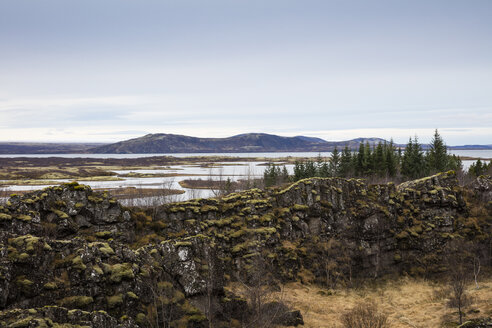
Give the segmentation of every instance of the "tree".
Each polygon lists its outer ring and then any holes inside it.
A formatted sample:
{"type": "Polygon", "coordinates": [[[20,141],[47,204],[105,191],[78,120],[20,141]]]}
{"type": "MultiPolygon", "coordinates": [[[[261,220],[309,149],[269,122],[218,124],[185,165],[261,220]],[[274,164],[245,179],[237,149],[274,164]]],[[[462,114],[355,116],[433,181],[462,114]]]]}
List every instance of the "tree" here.
{"type": "Polygon", "coordinates": [[[449,281],[451,292],[450,298],[448,304],[449,306],[457,309],[459,314],[459,323],[462,324],[463,308],[469,306],[472,302],[466,293],[466,289],[469,282],[469,275],[466,269],[463,264],[459,265],[455,265],[449,269],[451,269],[449,281]]]}
{"type": "Polygon", "coordinates": [[[381,177],[385,175],[387,170],[386,171],[386,166],[385,153],[383,147],[383,143],[379,142],[374,152],[373,161],[373,167],[374,171],[377,175],[381,177]]]}
{"type": "Polygon", "coordinates": [[[276,185],[278,180],[281,173],[279,167],[272,163],[268,163],[266,168],[264,172],[264,181],[265,187],[270,187],[276,185]]]}
{"type": "Polygon", "coordinates": [[[432,140],[429,146],[429,150],[427,153],[427,159],[429,167],[431,173],[440,172],[447,170],[448,166],[448,161],[447,148],[437,129],[436,129],[432,140]]]}
{"type": "Polygon", "coordinates": [[[426,175],[426,165],[424,156],[421,145],[419,144],[416,135],[413,140],[410,137],[408,144],[407,144],[402,158],[401,171],[402,175],[407,177],[413,179],[419,178],[426,175]]]}
{"type": "Polygon", "coordinates": [[[340,160],[339,171],[339,175],[343,177],[347,177],[351,175],[352,169],[352,155],[350,149],[346,146],[345,146],[342,152],[340,160]]]}
{"type": "Polygon", "coordinates": [[[467,294],[466,290],[471,280],[471,267],[473,255],[469,253],[473,245],[468,244],[462,240],[455,240],[447,244],[447,246],[444,253],[448,268],[448,274],[449,296],[448,306],[458,310],[459,318],[459,323],[462,324],[463,314],[463,309],[472,304],[472,300],[467,294]]]}
{"type": "Polygon", "coordinates": [[[468,170],[469,174],[470,174],[476,177],[486,174],[492,167],[492,161],[489,162],[489,164],[482,162],[479,158],[476,162],[472,163],[468,170]]]}
{"type": "Polygon", "coordinates": [[[306,178],[306,172],[304,163],[300,161],[296,161],[294,165],[294,180],[297,181],[306,178]]]}
{"type": "Polygon", "coordinates": [[[367,161],[365,149],[364,145],[362,142],[359,144],[359,148],[357,153],[355,157],[356,160],[354,168],[355,169],[355,173],[358,177],[365,174],[365,170],[367,167],[367,161]]]}
{"type": "Polygon", "coordinates": [[[338,147],[335,147],[332,153],[331,160],[330,158],[329,171],[330,175],[334,177],[339,176],[340,162],[341,161],[339,152],[337,148],[338,147]]]}
{"type": "Polygon", "coordinates": [[[391,177],[393,177],[396,175],[398,168],[398,158],[394,145],[393,141],[391,138],[389,145],[385,144],[384,150],[386,163],[385,165],[387,174],[391,177]]]}

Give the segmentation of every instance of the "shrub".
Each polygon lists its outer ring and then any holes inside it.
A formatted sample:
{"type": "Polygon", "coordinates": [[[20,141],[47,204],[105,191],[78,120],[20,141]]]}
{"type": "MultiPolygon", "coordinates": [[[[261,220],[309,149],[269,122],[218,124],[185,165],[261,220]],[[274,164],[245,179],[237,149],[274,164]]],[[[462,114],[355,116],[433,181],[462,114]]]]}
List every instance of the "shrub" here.
{"type": "Polygon", "coordinates": [[[343,314],[341,319],[342,323],[345,328],[389,328],[388,319],[387,321],[388,316],[384,313],[380,312],[376,304],[371,301],[357,303],[353,308],[344,314],[343,314]]]}

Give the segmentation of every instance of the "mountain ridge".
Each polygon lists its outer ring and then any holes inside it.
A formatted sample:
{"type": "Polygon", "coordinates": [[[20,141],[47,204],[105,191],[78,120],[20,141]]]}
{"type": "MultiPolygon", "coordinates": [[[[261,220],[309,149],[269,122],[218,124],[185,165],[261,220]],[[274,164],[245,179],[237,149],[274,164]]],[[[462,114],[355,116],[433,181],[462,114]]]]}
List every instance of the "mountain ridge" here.
{"type": "MultiPolygon", "coordinates": [[[[330,152],[336,147],[340,150],[347,145],[352,150],[357,150],[360,143],[368,142],[372,146],[380,142],[389,142],[385,139],[374,137],[365,138],[361,137],[343,141],[328,141],[316,137],[300,136],[289,137],[263,133],[246,133],[224,138],[205,138],[174,134],[157,133],[112,143],[80,143],[16,142],[0,142],[0,154],[10,155],[17,154],[104,154],[175,153],[243,153],[266,152],[330,152]]],[[[478,144],[468,145],[448,146],[448,149],[463,150],[492,150],[492,144],[476,145],[478,144]]],[[[422,144],[423,151],[429,148],[427,144],[422,144]]],[[[396,147],[404,148],[405,144],[395,144],[396,147]]]]}
{"type": "Polygon", "coordinates": [[[364,142],[368,141],[371,145],[380,141],[385,143],[385,139],[375,138],[360,138],[352,140],[342,141],[328,141],[318,138],[302,136],[288,137],[262,133],[247,133],[224,138],[203,138],[172,134],[161,134],[149,134],[142,137],[127,140],[91,149],[89,151],[95,153],[216,153],[239,152],[312,152],[332,151],[335,147],[342,148],[346,145],[353,149],[357,148],[360,142],[364,142]]]}

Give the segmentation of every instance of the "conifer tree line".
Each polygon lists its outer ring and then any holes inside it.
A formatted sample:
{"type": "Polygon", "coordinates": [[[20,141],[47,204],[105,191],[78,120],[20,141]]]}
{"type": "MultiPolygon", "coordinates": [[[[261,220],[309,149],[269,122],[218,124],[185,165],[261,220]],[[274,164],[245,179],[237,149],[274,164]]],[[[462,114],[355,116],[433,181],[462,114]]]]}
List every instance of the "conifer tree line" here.
{"type": "MultiPolygon", "coordinates": [[[[369,143],[360,143],[358,150],[353,152],[346,145],[341,152],[335,147],[329,160],[325,160],[320,156],[315,160],[297,161],[294,166],[294,173],[289,178],[285,166],[282,168],[270,163],[264,173],[265,185],[269,186],[289,181],[297,181],[301,179],[313,177],[349,177],[405,179],[415,179],[441,172],[451,170],[457,171],[462,170],[462,163],[460,157],[448,153],[447,146],[436,129],[434,135],[426,151],[424,151],[417,137],[410,138],[404,149],[395,146],[393,139],[389,142],[380,142],[372,147],[369,143]]],[[[480,175],[492,168],[492,164],[485,164],[479,161],[471,166],[469,173],[475,175],[480,175]]]]}

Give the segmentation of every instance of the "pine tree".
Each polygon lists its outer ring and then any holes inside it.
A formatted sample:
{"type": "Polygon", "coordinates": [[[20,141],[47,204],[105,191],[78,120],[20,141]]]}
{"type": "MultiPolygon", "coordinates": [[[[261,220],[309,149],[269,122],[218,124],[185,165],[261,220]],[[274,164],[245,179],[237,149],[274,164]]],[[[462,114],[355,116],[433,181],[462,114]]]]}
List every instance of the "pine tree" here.
{"type": "Polygon", "coordinates": [[[364,144],[361,142],[359,145],[359,149],[356,155],[356,162],[354,167],[355,169],[355,175],[357,176],[361,176],[365,174],[365,168],[367,167],[365,154],[366,155],[364,144]]]}
{"type": "Polygon", "coordinates": [[[413,140],[410,138],[402,158],[402,164],[401,173],[405,176],[412,179],[418,178],[423,176],[427,174],[425,158],[423,153],[422,148],[418,141],[416,135],[413,140]]]}
{"type": "Polygon", "coordinates": [[[283,165],[281,176],[281,183],[285,183],[289,181],[289,176],[288,171],[285,165],[283,165]]]}
{"type": "Polygon", "coordinates": [[[385,153],[383,149],[383,143],[379,142],[375,149],[373,157],[373,169],[375,173],[379,176],[384,176],[386,173],[386,168],[385,153]]]}
{"type": "Polygon", "coordinates": [[[339,172],[340,176],[344,177],[348,177],[351,175],[352,169],[352,155],[350,149],[346,146],[345,146],[342,152],[340,161],[339,172]]]}
{"type": "Polygon", "coordinates": [[[429,146],[429,150],[427,154],[427,160],[429,168],[431,173],[440,172],[444,171],[448,169],[448,161],[447,148],[443,140],[439,134],[437,129],[436,129],[432,140],[429,146]]]}
{"type": "Polygon", "coordinates": [[[368,176],[372,174],[374,168],[372,164],[373,164],[373,158],[372,160],[373,153],[372,153],[370,144],[366,141],[365,145],[364,146],[364,159],[363,172],[363,176],[368,176]]]}
{"type": "Polygon", "coordinates": [[[392,138],[387,146],[385,143],[385,167],[387,175],[391,177],[397,176],[396,175],[398,168],[398,158],[396,153],[395,155],[395,149],[394,144],[392,138]]]}
{"type": "Polygon", "coordinates": [[[305,169],[305,178],[309,178],[314,177],[318,175],[318,171],[315,162],[311,160],[307,160],[304,165],[305,169]]]}
{"type": "Polygon", "coordinates": [[[304,163],[300,161],[296,161],[294,167],[294,180],[296,181],[306,178],[305,169],[304,163]]]}
{"type": "Polygon", "coordinates": [[[334,177],[339,176],[340,162],[341,161],[339,152],[337,148],[338,147],[335,147],[332,153],[331,160],[330,158],[329,171],[330,175],[334,177]]]}
{"type": "Polygon", "coordinates": [[[475,163],[472,163],[468,170],[469,174],[470,174],[476,177],[483,175],[489,170],[492,168],[492,161],[490,161],[488,165],[487,163],[481,161],[479,158],[475,163]]]}

